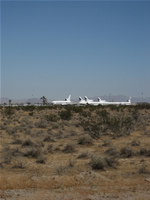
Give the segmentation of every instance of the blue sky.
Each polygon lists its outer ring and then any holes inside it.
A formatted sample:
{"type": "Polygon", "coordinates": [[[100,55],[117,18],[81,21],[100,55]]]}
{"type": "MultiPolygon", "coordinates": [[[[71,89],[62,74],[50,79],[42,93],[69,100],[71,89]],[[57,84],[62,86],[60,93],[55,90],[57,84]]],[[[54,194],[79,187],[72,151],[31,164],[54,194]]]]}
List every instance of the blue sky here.
{"type": "Polygon", "coordinates": [[[2,97],[6,97],[14,99],[19,99],[45,96],[49,99],[63,99],[72,93],[72,98],[77,99],[79,95],[93,97],[97,96],[122,94],[127,96],[138,97],[143,93],[144,97],[150,96],[150,1],[55,1],[1,1],[1,87],[2,97]]]}

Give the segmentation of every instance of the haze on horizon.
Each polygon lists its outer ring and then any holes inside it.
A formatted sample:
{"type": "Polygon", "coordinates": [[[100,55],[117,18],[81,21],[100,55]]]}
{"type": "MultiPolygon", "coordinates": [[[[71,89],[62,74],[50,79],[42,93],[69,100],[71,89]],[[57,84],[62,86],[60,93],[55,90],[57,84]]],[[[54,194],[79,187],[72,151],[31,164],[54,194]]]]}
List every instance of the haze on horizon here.
{"type": "Polygon", "coordinates": [[[59,1],[19,1],[3,1],[0,3],[1,9],[1,96],[13,99],[19,99],[45,96],[49,99],[65,99],[70,93],[73,99],[77,99],[78,96],[87,96],[91,97],[107,95],[118,95],[120,94],[133,97],[138,97],[142,94],[145,98],[150,96],[150,1],[59,1]]]}

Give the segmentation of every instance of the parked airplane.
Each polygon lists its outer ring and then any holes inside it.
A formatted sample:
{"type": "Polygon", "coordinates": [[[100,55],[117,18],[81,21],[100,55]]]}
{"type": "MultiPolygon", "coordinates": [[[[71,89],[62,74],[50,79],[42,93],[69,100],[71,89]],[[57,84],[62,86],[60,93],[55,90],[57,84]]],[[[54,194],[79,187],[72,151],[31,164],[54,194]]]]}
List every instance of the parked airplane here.
{"type": "Polygon", "coordinates": [[[92,102],[94,101],[92,99],[88,99],[88,97],[86,95],[84,98],[87,103],[92,102]]]}
{"type": "Polygon", "coordinates": [[[59,100],[61,101],[52,101],[51,103],[54,105],[66,105],[71,104],[71,99],[70,101],[71,95],[68,95],[70,96],[63,101],[59,100]]]}
{"type": "Polygon", "coordinates": [[[97,98],[99,103],[102,105],[109,105],[111,103],[105,100],[103,100],[99,97],[97,98]]]}
{"type": "Polygon", "coordinates": [[[101,104],[98,100],[98,102],[94,101],[90,101],[86,103],[89,105],[97,106],[101,104]]]}
{"type": "Polygon", "coordinates": [[[87,105],[87,100],[86,102],[83,98],[82,100],[82,97],[79,96],[79,104],[82,105],[87,105]]]}
{"type": "Polygon", "coordinates": [[[87,104],[96,106],[99,105],[131,105],[131,96],[127,102],[109,102],[105,100],[101,100],[98,96],[98,101],[97,102],[92,100],[89,100],[85,95],[85,100],[87,103],[87,104]]]}
{"type": "Polygon", "coordinates": [[[86,104],[90,105],[94,105],[95,106],[100,105],[100,104],[99,100],[98,102],[91,100],[93,99],[88,99],[88,97],[86,96],[84,97],[86,104]]]}
{"type": "Polygon", "coordinates": [[[127,102],[110,102],[111,105],[131,105],[131,96],[127,102]]]}

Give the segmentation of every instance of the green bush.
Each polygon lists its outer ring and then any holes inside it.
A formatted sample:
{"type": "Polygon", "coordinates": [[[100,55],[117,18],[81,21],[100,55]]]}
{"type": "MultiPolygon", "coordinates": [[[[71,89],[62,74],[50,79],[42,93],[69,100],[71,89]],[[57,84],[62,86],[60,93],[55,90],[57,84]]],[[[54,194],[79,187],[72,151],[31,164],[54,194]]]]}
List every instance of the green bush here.
{"type": "Polygon", "coordinates": [[[60,115],[61,119],[66,120],[70,120],[72,116],[72,114],[70,110],[64,110],[66,111],[61,111],[59,115],[60,115]]]}
{"type": "Polygon", "coordinates": [[[56,122],[58,121],[58,119],[57,115],[51,115],[53,114],[49,115],[46,115],[45,118],[47,121],[56,122]]]}
{"type": "Polygon", "coordinates": [[[4,109],[4,114],[8,116],[10,116],[14,114],[15,112],[15,108],[14,108],[10,106],[6,107],[4,109]]]}

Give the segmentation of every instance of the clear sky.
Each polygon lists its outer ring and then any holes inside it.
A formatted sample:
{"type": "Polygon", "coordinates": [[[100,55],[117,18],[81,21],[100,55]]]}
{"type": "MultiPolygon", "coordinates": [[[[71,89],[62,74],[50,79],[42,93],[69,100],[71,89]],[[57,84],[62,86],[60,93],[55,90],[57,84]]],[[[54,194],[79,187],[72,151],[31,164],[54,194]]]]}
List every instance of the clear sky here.
{"type": "Polygon", "coordinates": [[[144,97],[150,97],[150,1],[54,1],[1,1],[1,83],[2,97],[7,97],[13,99],[19,99],[45,96],[49,99],[65,99],[70,93],[73,99],[77,99],[79,95],[93,97],[107,95],[117,95],[121,94],[133,97],[138,97],[143,93],[144,97]]]}

